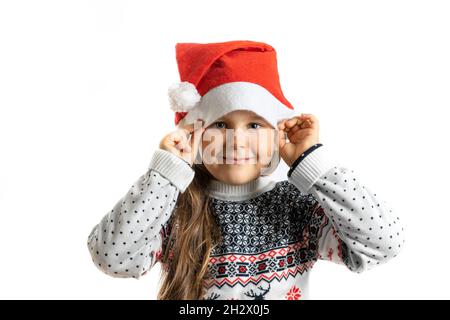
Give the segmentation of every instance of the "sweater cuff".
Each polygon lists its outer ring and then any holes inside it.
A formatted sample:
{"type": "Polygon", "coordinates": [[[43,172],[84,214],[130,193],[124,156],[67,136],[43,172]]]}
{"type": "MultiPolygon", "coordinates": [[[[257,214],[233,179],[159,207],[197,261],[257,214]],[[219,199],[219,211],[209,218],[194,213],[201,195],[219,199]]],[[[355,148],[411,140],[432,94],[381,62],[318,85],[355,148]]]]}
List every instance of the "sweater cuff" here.
{"type": "Polygon", "coordinates": [[[329,170],[334,167],[334,163],[330,160],[329,153],[327,148],[323,146],[319,148],[316,148],[305,157],[294,169],[290,177],[287,179],[298,188],[302,193],[307,194],[312,186],[319,178],[321,176],[329,170]]]}
{"type": "Polygon", "coordinates": [[[317,143],[319,144],[315,144],[310,147],[305,151],[295,160],[291,166],[290,170],[288,172],[288,177],[290,177],[292,173],[301,161],[310,153],[322,145],[321,143],[317,143]]]}
{"type": "Polygon", "coordinates": [[[154,153],[151,161],[149,165],[149,169],[152,169],[157,171],[172,183],[183,193],[192,181],[195,173],[191,166],[183,159],[168,151],[161,149],[157,149],[154,153]]]}

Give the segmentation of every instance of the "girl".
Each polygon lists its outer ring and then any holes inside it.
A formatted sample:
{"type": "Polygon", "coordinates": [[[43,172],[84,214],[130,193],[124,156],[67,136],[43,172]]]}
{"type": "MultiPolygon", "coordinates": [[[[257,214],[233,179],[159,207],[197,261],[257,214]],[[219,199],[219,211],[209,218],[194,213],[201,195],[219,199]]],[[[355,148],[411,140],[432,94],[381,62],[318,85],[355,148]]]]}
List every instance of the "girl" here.
{"type": "Polygon", "coordinates": [[[336,164],[326,147],[319,142],[319,121],[313,114],[295,115],[294,110],[281,91],[274,48],[265,43],[250,41],[231,41],[218,43],[180,43],[176,45],[176,55],[181,82],[170,87],[169,96],[177,129],[164,137],[154,154],[147,170],[93,229],[87,243],[94,263],[103,272],[114,277],[130,277],[138,279],[160,261],[162,268],[162,282],[157,299],[303,299],[308,297],[308,281],[311,270],[317,260],[328,260],[344,266],[353,272],[360,273],[390,260],[399,253],[404,243],[404,231],[399,217],[349,169],[336,164]],[[290,168],[286,180],[274,182],[268,176],[278,165],[281,156],[290,168]]]}

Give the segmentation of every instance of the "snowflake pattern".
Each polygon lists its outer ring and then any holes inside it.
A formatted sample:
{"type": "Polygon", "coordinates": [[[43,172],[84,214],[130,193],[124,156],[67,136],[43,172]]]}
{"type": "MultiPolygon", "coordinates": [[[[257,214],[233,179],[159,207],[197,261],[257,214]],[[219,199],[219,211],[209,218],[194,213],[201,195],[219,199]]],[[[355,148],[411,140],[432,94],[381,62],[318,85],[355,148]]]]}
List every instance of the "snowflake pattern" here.
{"type": "Polygon", "coordinates": [[[255,254],[284,246],[304,240],[302,235],[307,233],[311,251],[305,253],[307,259],[314,259],[317,247],[317,232],[322,222],[319,216],[311,216],[311,209],[319,204],[312,194],[304,195],[293,185],[286,180],[278,182],[273,189],[249,200],[239,202],[228,201],[212,198],[210,207],[222,234],[223,240],[213,251],[213,255],[220,255],[233,253],[248,254],[255,254]]]}
{"type": "MultiPolygon", "coordinates": [[[[222,241],[212,250],[211,257],[215,262],[209,264],[209,273],[212,279],[222,279],[226,278],[257,279],[261,274],[281,273],[285,270],[312,263],[318,259],[318,243],[321,230],[328,220],[323,210],[319,210],[318,202],[312,194],[304,194],[288,181],[284,180],[276,183],[274,188],[254,198],[243,201],[226,201],[211,197],[209,204],[222,236],[222,241]],[[253,257],[251,261],[246,261],[223,259],[224,256],[234,256],[253,257]],[[287,249],[284,254],[268,255],[269,252],[282,250],[287,249]]],[[[294,286],[285,297],[292,300],[301,297],[300,290],[294,286]]],[[[167,246],[167,236],[170,231],[170,218],[163,230],[165,230],[163,247],[167,246]]],[[[343,259],[347,259],[345,243],[342,243],[343,259]]],[[[249,296],[260,297],[259,293],[249,291],[249,296]]],[[[213,295],[209,298],[218,298],[213,295]]]]}
{"type": "Polygon", "coordinates": [[[299,300],[301,297],[301,291],[298,287],[294,286],[293,286],[286,295],[286,299],[289,300],[299,300]]]}

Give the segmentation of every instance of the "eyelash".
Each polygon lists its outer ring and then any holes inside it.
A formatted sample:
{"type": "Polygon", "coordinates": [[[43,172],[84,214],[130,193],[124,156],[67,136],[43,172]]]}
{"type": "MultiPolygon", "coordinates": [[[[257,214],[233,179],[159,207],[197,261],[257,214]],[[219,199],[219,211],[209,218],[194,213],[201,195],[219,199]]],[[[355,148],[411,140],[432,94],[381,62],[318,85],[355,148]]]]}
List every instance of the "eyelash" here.
{"type": "MultiPolygon", "coordinates": [[[[249,124],[251,125],[255,124],[259,126],[258,128],[249,128],[252,129],[257,129],[262,127],[262,125],[256,122],[253,122],[249,124]]],[[[214,128],[217,128],[216,124],[217,125],[218,124],[224,124],[226,123],[222,121],[218,121],[218,122],[213,123],[214,128]]],[[[219,129],[224,129],[222,128],[218,128],[219,129]]]]}

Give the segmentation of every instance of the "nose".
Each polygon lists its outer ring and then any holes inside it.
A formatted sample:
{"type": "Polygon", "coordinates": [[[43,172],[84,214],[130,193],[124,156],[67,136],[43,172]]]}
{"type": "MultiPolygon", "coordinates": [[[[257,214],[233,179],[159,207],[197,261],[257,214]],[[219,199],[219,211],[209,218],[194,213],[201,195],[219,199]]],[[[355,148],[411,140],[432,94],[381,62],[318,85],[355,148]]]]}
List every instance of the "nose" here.
{"type": "Polygon", "coordinates": [[[250,157],[254,156],[254,151],[252,150],[251,143],[249,135],[246,130],[238,129],[233,129],[231,133],[232,133],[233,137],[229,136],[228,139],[229,143],[226,143],[224,153],[229,157],[237,158],[250,157]]]}
{"type": "Polygon", "coordinates": [[[250,138],[246,130],[244,130],[239,128],[233,130],[233,140],[232,138],[233,144],[233,150],[235,151],[241,149],[245,149],[249,147],[250,142],[249,140],[250,138]]]}

